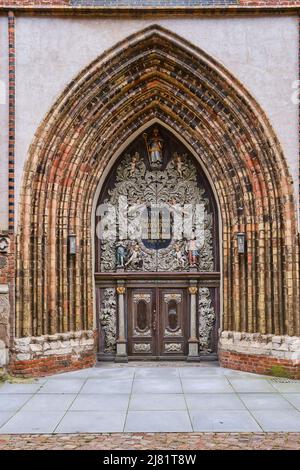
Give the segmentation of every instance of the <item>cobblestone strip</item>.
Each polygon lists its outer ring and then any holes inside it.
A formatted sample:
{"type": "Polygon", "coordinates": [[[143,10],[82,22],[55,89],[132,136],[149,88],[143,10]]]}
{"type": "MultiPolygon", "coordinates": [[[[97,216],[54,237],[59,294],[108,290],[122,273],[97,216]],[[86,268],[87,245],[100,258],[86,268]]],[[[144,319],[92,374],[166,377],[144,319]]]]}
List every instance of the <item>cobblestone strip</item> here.
{"type": "Polygon", "coordinates": [[[231,450],[271,450],[273,449],[300,450],[300,433],[154,433],[116,433],[112,434],[106,433],[101,434],[35,435],[4,435],[0,436],[0,450],[7,450],[121,450],[231,450]]]}

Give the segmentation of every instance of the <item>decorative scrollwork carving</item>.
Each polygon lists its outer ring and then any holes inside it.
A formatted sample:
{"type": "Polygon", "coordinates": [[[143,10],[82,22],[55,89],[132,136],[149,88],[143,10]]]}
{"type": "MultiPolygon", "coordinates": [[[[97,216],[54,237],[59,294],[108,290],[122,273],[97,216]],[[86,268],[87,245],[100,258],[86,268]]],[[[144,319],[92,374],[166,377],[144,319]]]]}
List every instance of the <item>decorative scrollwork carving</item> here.
{"type": "Polygon", "coordinates": [[[104,332],[104,352],[109,353],[114,353],[116,350],[116,338],[117,332],[116,327],[117,307],[116,296],[116,292],[115,288],[107,288],[103,290],[103,298],[101,304],[100,315],[100,322],[104,332]]]}
{"type": "Polygon", "coordinates": [[[133,336],[138,337],[147,337],[151,336],[151,330],[149,329],[145,330],[147,331],[143,331],[137,330],[135,327],[133,334],[133,336]]]}
{"type": "Polygon", "coordinates": [[[150,303],[151,298],[151,294],[139,293],[140,294],[135,294],[133,295],[133,299],[134,303],[137,303],[142,300],[146,302],[146,303],[150,303]]]}
{"type": "Polygon", "coordinates": [[[209,348],[209,344],[211,335],[216,317],[214,308],[212,302],[211,293],[209,288],[205,287],[201,287],[199,290],[198,311],[199,317],[199,348],[201,352],[212,352],[209,348]]]}
{"type": "Polygon", "coordinates": [[[164,295],[164,299],[165,303],[169,303],[172,299],[173,300],[178,304],[181,303],[182,299],[182,295],[177,293],[169,293],[171,294],[166,294],[164,295]]]}
{"type": "Polygon", "coordinates": [[[151,345],[148,343],[135,343],[134,346],[134,352],[143,352],[143,353],[147,352],[151,352],[151,345]]]}
{"type": "Polygon", "coordinates": [[[179,329],[175,331],[171,331],[167,329],[165,329],[164,336],[170,336],[168,337],[175,336],[182,336],[182,331],[183,330],[179,329]]]}

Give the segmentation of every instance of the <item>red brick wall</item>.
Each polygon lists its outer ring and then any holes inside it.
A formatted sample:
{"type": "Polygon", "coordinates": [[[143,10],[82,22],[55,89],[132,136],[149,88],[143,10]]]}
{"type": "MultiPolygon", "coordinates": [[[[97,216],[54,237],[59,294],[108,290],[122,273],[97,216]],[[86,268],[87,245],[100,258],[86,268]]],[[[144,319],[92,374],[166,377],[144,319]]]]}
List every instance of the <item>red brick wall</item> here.
{"type": "Polygon", "coordinates": [[[22,361],[15,361],[9,364],[9,370],[14,376],[29,377],[34,377],[45,376],[61,372],[65,372],[77,370],[84,368],[91,367],[96,363],[96,355],[92,352],[84,354],[81,354],[80,357],[76,357],[69,355],[50,356],[32,360],[22,361]]]}
{"type": "Polygon", "coordinates": [[[261,374],[276,376],[282,376],[294,379],[300,379],[300,361],[294,361],[276,358],[271,356],[251,355],[235,353],[234,352],[220,351],[219,354],[219,361],[221,366],[232,369],[261,374]]]}
{"type": "Polygon", "coordinates": [[[68,0],[0,0],[0,7],[5,5],[6,6],[28,6],[35,5],[39,6],[50,5],[69,5],[70,1],[68,0]]]}
{"type": "MultiPolygon", "coordinates": [[[[0,0],[0,7],[5,5],[6,6],[37,6],[66,5],[70,5],[70,0],[0,0]]],[[[241,6],[259,6],[263,7],[274,6],[282,7],[289,6],[300,6],[300,0],[239,0],[238,5],[241,6]]],[[[108,7],[112,7],[111,2],[108,2],[108,7]]],[[[190,6],[187,1],[187,7],[191,7],[190,6]]],[[[214,5],[207,5],[211,7],[214,5]]],[[[223,6],[226,8],[226,5],[223,6]]]]}

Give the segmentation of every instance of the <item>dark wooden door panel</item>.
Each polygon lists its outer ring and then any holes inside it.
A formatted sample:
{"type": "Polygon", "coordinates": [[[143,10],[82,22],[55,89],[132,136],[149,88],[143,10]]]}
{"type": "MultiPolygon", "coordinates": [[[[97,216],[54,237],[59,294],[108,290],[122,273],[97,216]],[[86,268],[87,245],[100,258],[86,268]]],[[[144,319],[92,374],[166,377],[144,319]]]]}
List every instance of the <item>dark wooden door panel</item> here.
{"type": "Polygon", "coordinates": [[[129,290],[127,311],[128,313],[128,355],[133,356],[183,356],[187,355],[188,325],[187,293],[185,289],[163,288],[137,288],[129,290]]]}
{"type": "Polygon", "coordinates": [[[156,309],[155,289],[132,289],[129,294],[127,312],[128,310],[128,351],[130,355],[137,356],[154,356],[157,354],[156,339],[154,320],[156,309]]]}
{"type": "Polygon", "coordinates": [[[160,334],[159,343],[161,356],[170,356],[175,355],[177,356],[186,355],[187,351],[187,346],[188,318],[188,314],[186,298],[186,293],[184,289],[160,289],[159,301],[160,309],[160,334]]]}

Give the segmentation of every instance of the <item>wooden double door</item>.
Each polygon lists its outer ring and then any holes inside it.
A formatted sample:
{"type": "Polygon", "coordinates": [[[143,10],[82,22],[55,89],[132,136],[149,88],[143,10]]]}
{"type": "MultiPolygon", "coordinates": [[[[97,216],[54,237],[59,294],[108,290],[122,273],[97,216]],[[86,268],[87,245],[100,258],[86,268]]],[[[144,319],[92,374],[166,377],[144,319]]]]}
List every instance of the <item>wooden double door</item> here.
{"type": "Polygon", "coordinates": [[[183,357],[187,356],[188,348],[189,326],[189,313],[186,289],[180,288],[170,288],[156,287],[154,288],[134,288],[128,289],[127,321],[128,329],[128,355],[136,357],[166,357],[170,356],[183,357]]]}

